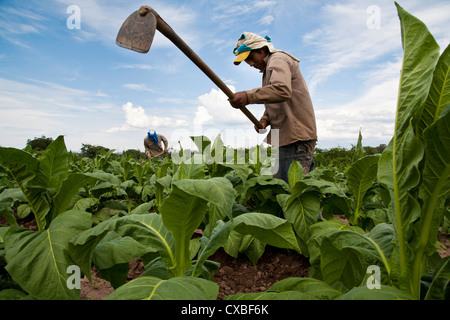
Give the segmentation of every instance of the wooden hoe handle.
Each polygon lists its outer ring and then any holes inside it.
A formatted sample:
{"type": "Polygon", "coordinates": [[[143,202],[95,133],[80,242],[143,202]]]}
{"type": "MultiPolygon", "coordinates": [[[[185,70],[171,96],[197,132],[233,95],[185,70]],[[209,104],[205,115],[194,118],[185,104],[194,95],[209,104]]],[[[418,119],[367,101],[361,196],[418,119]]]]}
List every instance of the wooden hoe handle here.
{"type": "MultiPolygon", "coordinates": [[[[147,6],[142,6],[139,10],[140,15],[144,15],[150,12],[156,17],[157,21],[157,29],[183,52],[190,60],[212,80],[227,96],[230,100],[234,98],[234,94],[229,88],[208,66],[174,31],[159,15],[158,13],[151,8],[147,6]]],[[[245,106],[239,109],[254,123],[257,128],[262,129],[261,124],[245,106]]]]}

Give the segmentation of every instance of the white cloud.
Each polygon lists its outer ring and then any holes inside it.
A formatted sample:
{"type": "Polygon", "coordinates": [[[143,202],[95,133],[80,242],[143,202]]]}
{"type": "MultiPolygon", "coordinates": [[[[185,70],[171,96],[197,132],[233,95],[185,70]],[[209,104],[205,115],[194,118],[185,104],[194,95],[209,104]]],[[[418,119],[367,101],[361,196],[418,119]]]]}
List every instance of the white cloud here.
{"type": "Polygon", "coordinates": [[[394,62],[387,62],[381,65],[377,68],[368,72],[361,77],[365,80],[366,90],[362,95],[347,103],[329,108],[316,110],[316,116],[319,140],[319,146],[328,148],[336,145],[336,139],[341,147],[349,147],[356,144],[359,130],[362,128],[363,144],[374,146],[381,144],[387,144],[393,136],[399,81],[399,71],[401,68],[401,59],[394,62]]]}
{"type": "Polygon", "coordinates": [[[155,92],[154,91],[154,90],[150,88],[146,88],[148,87],[144,84],[125,84],[122,86],[128,89],[139,91],[155,92]]]}
{"type": "Polygon", "coordinates": [[[114,107],[105,100],[104,94],[98,92],[74,89],[54,83],[29,79],[25,81],[16,81],[0,78],[0,132],[0,145],[21,148],[25,146],[27,139],[43,135],[55,138],[60,135],[64,135],[75,143],[67,146],[73,150],[79,150],[82,141],[76,140],[85,133],[92,138],[102,130],[102,126],[108,120],[114,107]]]}
{"type": "MultiPolygon", "coordinates": [[[[247,117],[238,109],[233,109],[228,101],[228,97],[220,90],[214,88],[209,92],[198,97],[200,105],[196,108],[196,114],[194,122],[197,124],[206,124],[204,125],[220,124],[230,126],[248,125],[250,122],[251,128],[253,125],[247,117]]],[[[265,107],[248,106],[249,111],[258,119],[262,116],[265,107]]],[[[235,87],[231,85],[228,85],[231,91],[235,93],[235,87]]]]}
{"type": "Polygon", "coordinates": [[[134,107],[132,103],[128,102],[129,103],[124,104],[122,108],[125,113],[125,122],[122,126],[118,127],[113,127],[105,131],[109,133],[132,131],[148,130],[151,128],[158,128],[162,127],[169,128],[171,127],[174,128],[187,125],[187,122],[183,119],[179,119],[167,117],[153,116],[147,115],[145,109],[140,106],[134,107]]]}
{"type": "Polygon", "coordinates": [[[198,106],[195,115],[195,123],[200,125],[209,124],[213,123],[213,117],[211,116],[205,106],[198,106]]]}
{"type": "Polygon", "coordinates": [[[267,15],[260,19],[259,23],[262,25],[267,25],[267,26],[271,24],[274,20],[274,17],[271,15],[267,15]]]}

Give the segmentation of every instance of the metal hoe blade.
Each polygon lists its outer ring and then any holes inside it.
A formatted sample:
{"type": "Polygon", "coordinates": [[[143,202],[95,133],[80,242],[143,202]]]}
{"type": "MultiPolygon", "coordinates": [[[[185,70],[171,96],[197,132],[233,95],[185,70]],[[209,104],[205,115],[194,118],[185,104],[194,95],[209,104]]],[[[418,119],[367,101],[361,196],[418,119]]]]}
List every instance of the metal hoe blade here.
{"type": "Polygon", "coordinates": [[[116,45],[141,53],[147,53],[149,50],[155,34],[157,25],[157,19],[150,11],[143,16],[138,10],[131,14],[123,24],[117,36],[116,41],[116,45]]]}

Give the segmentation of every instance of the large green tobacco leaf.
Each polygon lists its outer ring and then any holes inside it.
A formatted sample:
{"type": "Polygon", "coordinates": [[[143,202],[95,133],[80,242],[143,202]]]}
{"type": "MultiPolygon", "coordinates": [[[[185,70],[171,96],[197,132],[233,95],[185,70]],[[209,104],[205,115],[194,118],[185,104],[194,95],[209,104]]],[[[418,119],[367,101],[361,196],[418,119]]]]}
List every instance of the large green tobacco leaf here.
{"type": "MultiPolygon", "coordinates": [[[[111,231],[122,236],[127,236],[132,238],[138,242],[137,248],[129,249],[131,251],[137,252],[144,246],[148,248],[148,251],[158,251],[163,261],[168,268],[173,268],[175,264],[175,245],[173,236],[162,223],[161,215],[155,214],[134,214],[116,219],[109,220],[101,223],[93,228],[79,234],[70,241],[69,248],[70,254],[86,275],[90,277],[91,264],[95,249],[99,259],[102,255],[104,261],[103,255],[108,253],[101,251],[101,247],[96,249],[101,240],[111,231]]],[[[116,250],[108,252],[113,255],[119,252],[117,247],[120,243],[115,243],[116,250]]],[[[114,257],[121,260],[117,262],[124,262],[123,257],[114,257]]],[[[129,245],[131,242],[123,242],[120,244],[125,244],[129,245]]],[[[122,246],[120,250],[126,250],[122,246]]]]}
{"type": "Polygon", "coordinates": [[[263,243],[280,248],[292,249],[300,252],[291,224],[286,220],[274,216],[269,214],[257,213],[246,213],[236,217],[233,221],[234,228],[233,230],[243,234],[250,234],[263,243]]]}
{"type": "MultiPolygon", "coordinates": [[[[391,193],[391,199],[390,210],[396,233],[394,251],[392,255],[392,268],[400,288],[409,292],[411,288],[409,275],[412,259],[414,258],[409,242],[414,230],[414,222],[420,217],[420,206],[417,200],[412,196],[411,191],[420,183],[420,174],[419,165],[424,153],[424,148],[420,140],[415,134],[412,123],[413,117],[421,114],[422,106],[426,99],[432,82],[434,70],[439,57],[439,47],[427,28],[423,23],[396,4],[401,23],[402,41],[404,56],[399,89],[394,135],[390,143],[381,156],[378,166],[378,181],[387,186],[391,193]]],[[[417,291],[413,295],[418,296],[417,291]]]]}
{"type": "Polygon", "coordinates": [[[237,259],[240,253],[245,254],[250,261],[255,265],[264,253],[266,244],[263,243],[250,234],[243,234],[236,231],[231,231],[226,242],[223,246],[224,249],[227,254],[237,259]]]}
{"type": "Polygon", "coordinates": [[[310,248],[312,255],[311,263],[313,267],[320,271],[320,276],[324,281],[337,288],[342,285],[346,288],[351,288],[360,284],[366,274],[367,267],[371,264],[379,266],[385,276],[384,279],[387,279],[391,269],[388,261],[392,250],[392,245],[393,231],[391,226],[383,223],[375,226],[368,235],[358,228],[346,229],[341,228],[336,229],[340,224],[330,222],[317,224],[323,226],[323,228],[316,228],[309,243],[310,248]]]}
{"type": "Polygon", "coordinates": [[[418,19],[407,12],[400,6],[396,3],[401,24],[402,44],[404,50],[404,54],[400,83],[395,128],[395,135],[398,139],[409,125],[411,119],[420,109],[427,98],[435,67],[439,58],[440,49],[436,41],[423,22],[418,19]]]}
{"type": "Polygon", "coordinates": [[[100,271],[103,279],[108,280],[115,289],[126,282],[129,271],[129,262],[134,259],[142,256],[152,250],[152,249],[141,244],[132,238],[127,236],[123,237],[113,231],[107,234],[94,249],[93,262],[100,271]]]}
{"type": "Polygon", "coordinates": [[[37,175],[39,165],[39,161],[30,154],[24,151],[13,148],[0,148],[0,166],[2,166],[9,171],[11,175],[23,193],[28,202],[31,207],[37,222],[39,230],[45,229],[46,222],[45,217],[49,210],[50,206],[47,198],[45,195],[45,187],[30,183],[37,175]]]}
{"type": "Polygon", "coordinates": [[[107,297],[104,300],[216,300],[219,288],[217,284],[211,281],[199,278],[182,276],[165,280],[153,277],[148,277],[144,276],[133,280],[126,284],[120,287],[107,297]]]}
{"type": "Polygon", "coordinates": [[[443,113],[444,109],[450,102],[450,46],[447,46],[440,58],[434,71],[433,82],[430,88],[428,97],[423,107],[421,118],[419,122],[418,127],[420,133],[424,131],[429,126],[434,122],[438,120],[443,113]]]}
{"type": "Polygon", "coordinates": [[[68,174],[68,152],[67,152],[63,136],[60,136],[48,146],[42,155],[40,159],[38,179],[41,181],[40,185],[59,191],[60,186],[62,181],[67,178],[68,174]]]}
{"type": "Polygon", "coordinates": [[[123,237],[113,231],[105,236],[94,249],[93,260],[98,269],[109,269],[118,264],[128,263],[133,259],[140,257],[149,251],[150,249],[139,243],[131,237],[127,236],[123,237]]]}
{"type": "Polygon", "coordinates": [[[377,166],[379,158],[379,155],[373,155],[371,156],[367,156],[360,159],[353,163],[347,173],[347,184],[353,196],[356,203],[353,218],[353,224],[356,225],[358,224],[358,220],[361,214],[363,203],[363,199],[366,193],[372,186],[376,178],[377,174],[377,166]]]}
{"type": "Polygon", "coordinates": [[[200,163],[200,164],[193,163],[194,161],[190,160],[193,162],[189,163],[181,162],[178,168],[178,169],[173,176],[173,181],[176,181],[186,179],[204,179],[204,164],[200,163]]]}
{"type": "MultiPolygon", "coordinates": [[[[59,136],[56,140],[52,142],[42,154],[38,160],[28,153],[14,148],[0,148],[0,165],[9,171],[16,182],[22,191],[35,216],[39,230],[44,230],[47,226],[46,216],[51,208],[51,201],[49,201],[60,189],[62,183],[68,176],[68,155],[63,136],[59,136]]],[[[64,207],[59,213],[64,211],[64,207]]]]}
{"type": "Polygon", "coordinates": [[[421,278],[425,273],[423,260],[432,254],[435,250],[434,244],[439,227],[441,223],[443,214],[445,210],[445,201],[448,196],[450,188],[450,134],[449,130],[450,126],[450,46],[448,46],[441,56],[434,72],[433,82],[419,123],[418,130],[422,137],[426,145],[425,154],[426,154],[423,172],[423,180],[419,190],[419,197],[423,199],[422,212],[422,218],[419,222],[418,235],[415,239],[415,253],[417,258],[414,262],[412,274],[415,282],[419,283],[421,278]]]}
{"type": "Polygon", "coordinates": [[[43,231],[31,231],[27,229],[12,227],[5,237],[5,247],[7,264],[6,269],[15,281],[26,291],[33,296],[39,299],[49,300],[58,299],[79,299],[80,290],[75,289],[69,289],[67,286],[67,279],[71,275],[67,273],[68,266],[77,264],[69,257],[68,248],[69,240],[79,233],[91,227],[91,214],[80,211],[67,211],[52,221],[48,229],[43,231]]]}
{"type": "Polygon", "coordinates": [[[52,218],[53,219],[66,210],[67,210],[74,196],[79,192],[80,188],[86,185],[87,183],[96,181],[96,178],[79,173],[71,173],[61,184],[59,192],[54,196],[53,201],[53,205],[51,210],[52,218]]]}
{"type": "Polygon", "coordinates": [[[292,225],[296,233],[300,239],[299,244],[303,254],[309,256],[308,249],[306,243],[309,239],[311,235],[310,226],[317,223],[320,210],[320,194],[317,192],[306,192],[297,196],[293,195],[278,195],[277,199],[283,209],[284,216],[292,225]]]}
{"type": "Polygon", "coordinates": [[[287,221],[269,214],[256,213],[245,213],[240,215],[233,220],[226,223],[219,220],[210,237],[203,236],[200,241],[201,245],[200,249],[198,253],[198,258],[194,266],[192,274],[197,277],[201,271],[201,267],[209,256],[213,254],[219,247],[225,246],[228,253],[235,253],[240,252],[241,247],[245,247],[247,256],[249,256],[255,264],[263,252],[266,244],[281,248],[293,249],[300,252],[291,224],[287,221]]]}
{"type": "Polygon", "coordinates": [[[214,178],[207,180],[181,180],[173,183],[171,195],[164,201],[161,207],[161,213],[164,225],[172,232],[175,240],[176,254],[176,265],[173,271],[175,276],[182,276],[186,270],[190,267],[189,250],[189,240],[202,221],[206,213],[208,203],[215,206],[220,210],[223,210],[227,215],[231,215],[232,207],[234,199],[234,190],[229,180],[225,178],[214,178]]]}
{"type": "Polygon", "coordinates": [[[425,166],[423,172],[423,180],[419,190],[419,196],[423,200],[421,216],[421,220],[416,223],[417,236],[414,238],[415,252],[416,259],[413,264],[412,276],[416,283],[420,283],[420,279],[426,272],[424,261],[435,252],[436,236],[442,221],[445,208],[445,202],[448,197],[450,189],[450,104],[448,104],[443,112],[441,117],[424,131],[424,138],[426,142],[426,157],[425,166]]]}

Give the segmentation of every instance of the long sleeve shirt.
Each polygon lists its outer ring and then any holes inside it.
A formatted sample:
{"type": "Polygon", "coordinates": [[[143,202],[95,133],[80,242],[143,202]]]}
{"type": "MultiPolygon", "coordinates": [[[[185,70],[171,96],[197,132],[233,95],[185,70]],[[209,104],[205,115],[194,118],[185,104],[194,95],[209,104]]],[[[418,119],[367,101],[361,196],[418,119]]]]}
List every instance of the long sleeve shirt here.
{"type": "Polygon", "coordinates": [[[165,150],[168,150],[168,141],[163,135],[157,134],[158,140],[158,146],[156,146],[155,141],[151,140],[147,135],[144,139],[144,141],[145,153],[148,155],[155,156],[161,153],[165,150]],[[162,143],[164,143],[164,148],[163,150],[162,143]]]}
{"type": "Polygon", "coordinates": [[[314,109],[306,83],[302,75],[297,61],[293,60],[290,56],[281,52],[277,52],[270,55],[266,58],[267,65],[263,72],[262,87],[246,91],[249,104],[265,104],[265,111],[261,120],[266,120],[271,127],[271,130],[266,138],[266,142],[274,146],[284,146],[299,141],[317,140],[317,133],[314,109]],[[272,140],[273,129],[279,130],[278,135],[279,139],[274,135],[272,140]]]}

